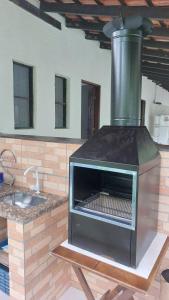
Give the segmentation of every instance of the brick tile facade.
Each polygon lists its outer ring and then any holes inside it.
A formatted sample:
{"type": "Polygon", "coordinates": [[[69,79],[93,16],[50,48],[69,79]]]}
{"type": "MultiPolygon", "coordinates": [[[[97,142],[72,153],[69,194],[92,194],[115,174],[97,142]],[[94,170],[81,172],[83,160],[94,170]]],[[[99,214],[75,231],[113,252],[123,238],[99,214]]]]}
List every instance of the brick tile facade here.
{"type": "Polygon", "coordinates": [[[31,166],[35,166],[39,167],[40,176],[40,180],[41,190],[44,192],[56,194],[67,195],[68,170],[68,166],[69,156],[81,145],[74,144],[70,144],[54,143],[39,141],[24,140],[18,139],[0,138],[0,152],[4,149],[8,149],[12,150],[15,154],[17,159],[17,163],[13,165],[14,166],[9,165],[11,171],[15,176],[16,180],[14,185],[27,187],[33,185],[35,180],[30,172],[27,176],[23,176],[24,170],[31,166]]]}
{"type": "Polygon", "coordinates": [[[51,212],[46,213],[34,221],[24,225],[15,223],[15,222],[8,220],[9,253],[10,284],[10,293],[13,300],[24,299],[37,300],[58,299],[58,295],[66,290],[70,279],[69,266],[63,262],[48,255],[50,251],[57,246],[67,238],[67,204],[63,204],[63,205],[55,209],[55,213],[51,212]]]}

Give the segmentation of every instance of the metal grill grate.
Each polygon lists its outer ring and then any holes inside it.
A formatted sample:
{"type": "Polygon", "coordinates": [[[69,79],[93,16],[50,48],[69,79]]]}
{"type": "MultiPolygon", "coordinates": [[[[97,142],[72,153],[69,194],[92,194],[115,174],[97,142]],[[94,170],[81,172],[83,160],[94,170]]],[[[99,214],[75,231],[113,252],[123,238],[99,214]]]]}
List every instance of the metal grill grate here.
{"type": "Polygon", "coordinates": [[[131,200],[129,200],[125,198],[115,196],[111,196],[107,194],[103,193],[99,193],[87,199],[83,205],[83,210],[86,210],[99,213],[106,215],[113,216],[120,218],[131,220],[132,218],[132,211],[131,200]]]}

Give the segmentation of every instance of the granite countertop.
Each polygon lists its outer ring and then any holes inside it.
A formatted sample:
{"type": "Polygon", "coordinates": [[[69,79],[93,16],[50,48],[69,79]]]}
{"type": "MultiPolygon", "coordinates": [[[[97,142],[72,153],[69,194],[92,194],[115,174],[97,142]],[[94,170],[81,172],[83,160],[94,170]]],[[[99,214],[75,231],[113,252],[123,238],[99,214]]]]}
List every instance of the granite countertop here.
{"type": "Polygon", "coordinates": [[[9,186],[5,185],[4,186],[4,187],[0,189],[0,217],[1,217],[16,221],[18,223],[26,224],[37,218],[43,214],[54,209],[54,208],[58,207],[67,201],[67,197],[63,197],[63,196],[45,193],[40,193],[40,196],[45,197],[47,200],[42,204],[37,205],[29,208],[21,208],[15,205],[8,204],[3,201],[3,198],[8,195],[15,191],[28,192],[34,195],[34,193],[29,190],[25,188],[17,187],[17,186],[10,188],[9,186]]]}

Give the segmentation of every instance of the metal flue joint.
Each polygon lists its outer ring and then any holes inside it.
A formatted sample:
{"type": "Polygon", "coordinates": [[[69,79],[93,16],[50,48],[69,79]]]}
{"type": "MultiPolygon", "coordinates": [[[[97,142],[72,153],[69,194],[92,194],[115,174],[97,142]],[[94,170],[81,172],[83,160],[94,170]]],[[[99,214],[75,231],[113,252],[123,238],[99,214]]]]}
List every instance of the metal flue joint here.
{"type": "Polygon", "coordinates": [[[104,34],[111,39],[112,49],[112,68],[111,91],[111,124],[119,126],[140,126],[140,114],[141,92],[141,58],[142,42],[143,36],[150,34],[152,29],[152,25],[151,21],[145,18],[137,16],[129,16],[131,17],[122,18],[122,17],[113,19],[113,20],[105,25],[103,29],[104,34]]]}
{"type": "Polygon", "coordinates": [[[141,31],[143,36],[144,36],[148,35],[152,33],[152,22],[148,19],[144,17],[138,16],[129,16],[129,17],[122,18],[124,17],[119,17],[113,18],[113,20],[109,22],[103,27],[103,31],[105,35],[109,38],[111,38],[113,33],[113,32],[124,29],[132,30],[132,29],[141,31]]]}

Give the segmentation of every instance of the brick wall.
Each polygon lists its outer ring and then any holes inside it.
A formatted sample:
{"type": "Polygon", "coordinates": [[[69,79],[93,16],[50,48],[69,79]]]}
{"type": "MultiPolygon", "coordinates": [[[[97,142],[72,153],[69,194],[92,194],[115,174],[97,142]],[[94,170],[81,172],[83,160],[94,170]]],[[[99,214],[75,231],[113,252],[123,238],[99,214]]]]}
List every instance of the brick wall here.
{"type": "Polygon", "coordinates": [[[160,188],[159,207],[159,212],[158,216],[159,224],[159,231],[163,232],[169,235],[169,150],[168,152],[164,151],[161,151],[161,165],[160,184],[160,188]]]}
{"type": "Polygon", "coordinates": [[[67,204],[64,204],[50,212],[44,214],[35,220],[25,225],[18,224],[13,221],[8,220],[9,255],[10,285],[10,300],[57,300],[64,291],[68,288],[70,280],[70,272],[69,274],[70,267],[62,261],[49,256],[49,252],[56,247],[67,238],[67,204]]]}
{"type": "Polygon", "coordinates": [[[22,175],[26,169],[31,166],[35,166],[39,167],[40,177],[41,190],[48,193],[59,194],[65,196],[68,191],[68,164],[69,156],[80,146],[75,144],[57,143],[46,142],[26,140],[5,138],[0,138],[0,152],[4,149],[8,149],[12,150],[15,154],[17,159],[17,163],[12,166],[5,163],[9,168],[11,172],[15,175],[16,180],[14,185],[28,187],[34,184],[35,180],[30,172],[26,177],[22,175]]]}
{"type": "Polygon", "coordinates": [[[7,238],[7,220],[5,218],[1,217],[0,218],[0,241],[1,241],[7,238]]]}

